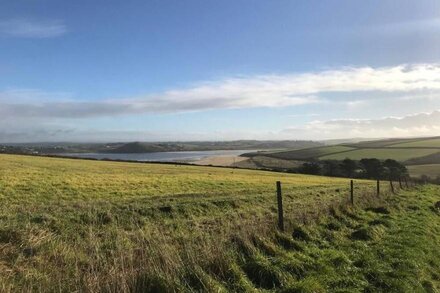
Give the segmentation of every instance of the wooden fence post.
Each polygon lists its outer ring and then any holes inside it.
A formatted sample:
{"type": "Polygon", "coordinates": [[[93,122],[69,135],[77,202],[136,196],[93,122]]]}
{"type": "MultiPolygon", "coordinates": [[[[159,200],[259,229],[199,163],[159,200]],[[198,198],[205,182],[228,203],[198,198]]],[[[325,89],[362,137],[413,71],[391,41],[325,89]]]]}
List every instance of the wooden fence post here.
{"type": "Polygon", "coordinates": [[[398,180],[400,189],[404,188],[402,186],[402,184],[401,177],[400,176],[398,180]]]}
{"type": "Polygon", "coordinates": [[[379,198],[380,194],[380,180],[377,180],[377,184],[376,189],[377,195],[379,198]]]}
{"type": "Polygon", "coordinates": [[[394,194],[395,193],[392,179],[390,179],[390,184],[391,192],[394,194]]]}
{"type": "Polygon", "coordinates": [[[277,194],[278,212],[278,226],[281,231],[284,231],[284,226],[283,209],[282,196],[281,183],[282,182],[278,181],[276,183],[277,194]]]}
{"type": "Polygon", "coordinates": [[[350,182],[350,196],[351,204],[354,205],[354,182],[352,179],[350,182]]]}
{"type": "Polygon", "coordinates": [[[410,187],[408,186],[408,182],[406,177],[404,177],[405,184],[406,188],[410,187]]]}

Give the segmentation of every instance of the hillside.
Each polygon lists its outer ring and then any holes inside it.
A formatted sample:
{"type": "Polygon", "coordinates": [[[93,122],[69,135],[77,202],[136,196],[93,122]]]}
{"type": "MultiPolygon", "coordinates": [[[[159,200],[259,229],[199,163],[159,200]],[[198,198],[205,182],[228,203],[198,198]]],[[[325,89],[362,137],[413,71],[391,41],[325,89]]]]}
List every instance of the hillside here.
{"type": "Polygon", "coordinates": [[[128,143],[106,148],[107,149],[100,149],[96,152],[113,153],[143,153],[158,152],[177,151],[181,151],[185,150],[184,146],[174,145],[157,144],[153,144],[137,142],[131,142],[133,143],[128,143]]]}
{"type": "Polygon", "coordinates": [[[302,160],[306,160],[320,157],[325,155],[332,154],[345,153],[349,151],[354,149],[354,148],[341,145],[337,145],[333,146],[326,146],[310,148],[303,149],[290,151],[271,152],[266,155],[276,158],[283,159],[302,160]]]}
{"type": "Polygon", "coordinates": [[[323,143],[312,141],[292,140],[276,141],[266,140],[268,141],[250,140],[238,140],[236,141],[210,141],[166,142],[135,142],[95,143],[40,143],[18,144],[6,144],[0,145],[0,153],[23,154],[32,154],[36,153],[41,154],[79,153],[140,153],[163,152],[188,151],[232,150],[263,150],[286,149],[297,149],[315,147],[324,145],[323,143]]]}
{"type": "MultiPolygon", "coordinates": [[[[390,139],[370,141],[364,141],[357,143],[348,143],[337,145],[324,146],[295,150],[276,151],[260,153],[251,153],[242,155],[249,157],[251,162],[256,155],[281,160],[279,165],[288,165],[288,162],[294,160],[298,165],[298,161],[323,160],[341,160],[348,158],[354,160],[359,160],[364,158],[393,159],[402,162],[406,165],[411,166],[419,166],[410,169],[418,171],[412,174],[419,177],[425,164],[440,164],[440,137],[431,137],[429,138],[416,138],[390,139]]],[[[440,173],[431,173],[436,170],[440,170],[440,168],[435,168],[431,167],[426,173],[432,177],[440,176],[440,173]]],[[[242,162],[241,164],[249,164],[248,162],[242,162]]]]}
{"type": "Polygon", "coordinates": [[[438,289],[440,260],[437,250],[440,240],[436,232],[440,227],[439,217],[432,204],[438,200],[439,188],[428,186],[410,191],[399,191],[399,195],[387,196],[388,183],[382,183],[383,195],[378,199],[375,194],[375,182],[356,180],[356,207],[347,206],[348,180],[342,179],[237,169],[171,165],[106,162],[6,155],[0,155],[0,292],[55,290],[69,292],[171,292],[175,291],[234,292],[324,292],[330,290],[408,292],[438,289]],[[282,180],[287,233],[277,232],[275,228],[276,210],[274,184],[276,180],[282,180]]]}
{"type": "Polygon", "coordinates": [[[424,164],[422,165],[412,165],[408,166],[408,169],[411,175],[417,177],[427,176],[431,178],[436,178],[440,177],[440,164],[424,164]]]}

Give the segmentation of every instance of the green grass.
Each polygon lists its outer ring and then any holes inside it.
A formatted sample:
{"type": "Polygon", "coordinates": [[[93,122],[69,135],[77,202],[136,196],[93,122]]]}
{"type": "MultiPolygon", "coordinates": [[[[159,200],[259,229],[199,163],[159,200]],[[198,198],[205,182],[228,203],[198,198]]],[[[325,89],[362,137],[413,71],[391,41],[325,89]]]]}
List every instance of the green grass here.
{"type": "Polygon", "coordinates": [[[243,161],[239,162],[233,165],[242,168],[248,168],[252,169],[265,168],[286,169],[293,168],[300,166],[303,162],[299,161],[281,159],[262,155],[257,156],[253,156],[243,161]]]}
{"type": "Polygon", "coordinates": [[[419,177],[423,175],[426,175],[432,178],[436,178],[436,177],[440,176],[440,164],[428,164],[424,165],[414,165],[408,166],[408,169],[411,175],[412,176],[419,177]]]}
{"type": "MultiPolygon", "coordinates": [[[[440,256],[437,252],[440,244],[440,214],[432,205],[439,200],[439,187],[427,186],[378,198],[374,196],[375,182],[356,181],[356,207],[347,206],[348,180],[311,176],[219,168],[149,164],[122,163],[0,155],[0,292],[301,292],[434,292],[440,288],[440,256]],[[275,230],[276,209],[274,186],[276,180],[282,180],[287,232],[281,233],[275,230]]],[[[382,190],[386,192],[389,184],[383,183],[382,190]]]]}
{"type": "Polygon", "coordinates": [[[440,164],[440,151],[429,155],[410,159],[404,162],[407,165],[423,165],[436,164],[440,164]]]}
{"type": "Polygon", "coordinates": [[[345,146],[338,145],[336,146],[328,146],[312,148],[304,149],[289,151],[276,152],[265,155],[269,156],[282,159],[304,160],[307,159],[314,158],[330,154],[338,153],[353,150],[353,148],[345,146]]]}
{"type": "Polygon", "coordinates": [[[401,143],[390,145],[390,147],[408,147],[427,148],[440,148],[440,138],[431,138],[429,139],[419,139],[419,140],[402,143],[401,143]]]}
{"type": "Polygon", "coordinates": [[[426,156],[438,152],[438,149],[413,149],[383,148],[381,149],[362,149],[346,152],[335,154],[328,155],[319,157],[320,160],[342,160],[348,158],[355,160],[359,160],[365,158],[391,159],[394,159],[400,161],[405,161],[414,158],[426,156]]]}
{"type": "Polygon", "coordinates": [[[344,145],[355,147],[353,148],[379,148],[388,147],[392,145],[410,142],[417,141],[421,140],[419,139],[421,138],[390,138],[392,139],[387,139],[368,141],[364,141],[352,144],[353,143],[348,143],[344,145]]]}
{"type": "Polygon", "coordinates": [[[310,186],[331,186],[345,181],[341,179],[328,178],[315,176],[297,175],[259,171],[221,168],[176,165],[109,162],[103,162],[69,159],[0,155],[0,176],[3,180],[3,188],[17,194],[21,191],[31,190],[27,197],[28,200],[35,199],[39,201],[41,195],[53,197],[63,196],[67,199],[101,199],[124,200],[128,198],[147,197],[158,197],[182,195],[206,196],[215,195],[239,196],[240,194],[249,195],[265,194],[273,191],[274,181],[281,180],[287,184],[293,184],[297,187],[310,186]]]}

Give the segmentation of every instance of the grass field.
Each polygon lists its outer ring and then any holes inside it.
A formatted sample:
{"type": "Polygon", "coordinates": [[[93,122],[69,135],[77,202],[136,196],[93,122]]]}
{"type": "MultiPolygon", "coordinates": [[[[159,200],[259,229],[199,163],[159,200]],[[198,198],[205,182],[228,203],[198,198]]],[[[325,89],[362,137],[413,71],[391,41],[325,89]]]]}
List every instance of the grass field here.
{"type": "Polygon", "coordinates": [[[418,141],[425,138],[390,138],[392,139],[387,139],[368,141],[364,141],[352,144],[351,143],[343,144],[349,146],[356,148],[385,148],[394,145],[418,141]]]}
{"type": "MultiPolygon", "coordinates": [[[[408,166],[413,165],[440,164],[440,137],[425,137],[423,138],[398,138],[370,141],[364,141],[356,143],[344,143],[344,144],[293,150],[276,151],[250,154],[244,155],[251,159],[236,165],[248,168],[285,169],[293,169],[308,161],[329,160],[343,160],[347,158],[355,160],[360,160],[366,158],[377,158],[381,160],[392,159],[399,161],[408,166]],[[259,162],[252,162],[258,157],[259,162]]],[[[421,171],[422,167],[418,167],[417,172],[422,173],[428,173],[432,170],[421,171]]]]}
{"type": "Polygon", "coordinates": [[[400,161],[405,161],[411,159],[411,158],[427,156],[438,152],[438,149],[413,149],[383,148],[381,149],[362,149],[346,152],[328,155],[319,157],[320,160],[342,160],[348,158],[355,160],[359,160],[365,158],[391,159],[394,159],[400,161]]]}
{"type": "Polygon", "coordinates": [[[436,164],[440,164],[440,151],[433,154],[426,156],[414,158],[408,160],[404,162],[407,165],[423,165],[436,164]]]}
{"type": "Polygon", "coordinates": [[[421,139],[414,141],[407,142],[395,144],[392,144],[391,147],[408,147],[427,148],[432,148],[432,147],[436,148],[440,148],[440,138],[433,138],[429,139],[425,139],[427,140],[421,139]]]}
{"type": "Polygon", "coordinates": [[[253,156],[235,164],[235,166],[242,168],[249,168],[253,169],[264,168],[272,168],[287,169],[297,167],[303,163],[301,161],[289,160],[281,159],[262,155],[260,156],[253,156]]]}
{"type": "Polygon", "coordinates": [[[283,159],[304,160],[323,156],[328,154],[332,154],[342,152],[353,150],[354,149],[350,147],[337,145],[338,146],[330,146],[318,147],[296,150],[290,151],[286,151],[274,152],[266,155],[277,158],[283,159]]]}
{"type": "Polygon", "coordinates": [[[408,166],[408,170],[409,170],[411,176],[419,177],[423,175],[426,175],[432,178],[436,178],[436,177],[440,176],[440,164],[428,164],[424,165],[414,165],[408,166]]]}
{"type": "MultiPolygon", "coordinates": [[[[356,208],[347,207],[348,180],[320,177],[223,168],[106,162],[5,155],[0,155],[0,292],[172,292],[176,291],[229,292],[325,292],[329,290],[351,292],[413,292],[439,289],[440,257],[436,251],[440,241],[439,215],[432,207],[433,202],[438,201],[439,188],[430,186],[392,196],[374,197],[375,182],[356,181],[356,208]],[[276,211],[274,184],[276,180],[282,180],[287,233],[277,232],[275,228],[276,211]]],[[[385,193],[389,184],[383,183],[382,189],[385,193]]]]}

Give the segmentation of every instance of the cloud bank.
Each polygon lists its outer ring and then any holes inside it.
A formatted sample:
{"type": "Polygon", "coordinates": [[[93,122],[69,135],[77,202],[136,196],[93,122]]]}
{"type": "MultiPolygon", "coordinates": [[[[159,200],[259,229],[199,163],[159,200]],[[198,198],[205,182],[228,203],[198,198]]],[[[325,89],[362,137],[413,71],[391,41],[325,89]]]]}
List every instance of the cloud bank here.
{"type": "Polygon", "coordinates": [[[317,120],[304,125],[271,131],[245,131],[241,130],[227,131],[196,132],[189,130],[163,131],[146,130],[144,131],[100,129],[78,129],[74,127],[61,127],[57,125],[51,125],[42,127],[38,125],[30,125],[16,129],[11,128],[5,129],[0,129],[0,142],[32,142],[53,141],[86,142],[133,141],[147,141],[222,140],[257,139],[261,140],[308,139],[316,140],[354,138],[358,137],[369,138],[411,137],[434,136],[440,136],[440,109],[429,113],[420,113],[399,117],[386,117],[379,119],[345,119],[321,121],[317,120]]]}
{"type": "MultiPolygon", "coordinates": [[[[41,140],[74,140],[74,137],[87,139],[92,132],[98,141],[106,137],[113,139],[115,135],[129,139],[141,140],[146,134],[159,140],[163,137],[169,138],[200,137],[206,139],[319,139],[330,138],[440,135],[440,111],[433,111],[440,108],[440,64],[416,64],[387,67],[351,67],[308,73],[243,76],[199,83],[186,88],[176,89],[154,94],[120,99],[92,100],[76,100],[71,93],[47,93],[37,90],[0,90],[0,141],[41,140]],[[123,125],[119,130],[106,129],[102,124],[99,128],[84,130],[85,125],[94,125],[94,119],[102,118],[121,119],[126,117],[208,111],[230,109],[269,108],[286,108],[293,113],[288,116],[293,120],[302,120],[302,124],[295,126],[264,133],[252,130],[239,132],[239,124],[235,132],[201,133],[195,134],[190,131],[166,134],[154,133],[153,128],[135,132],[127,131],[125,136],[123,125]],[[345,119],[329,120],[333,117],[341,117],[341,108],[349,109],[350,118],[388,116],[402,114],[399,118],[391,117],[379,119],[345,119]],[[309,105],[314,116],[307,116],[308,112],[298,112],[295,107],[309,105]],[[329,112],[332,117],[309,122],[320,114],[329,116],[329,112]],[[71,125],[83,125],[83,128],[72,129],[71,125]],[[396,111],[405,105],[406,109],[396,111]],[[405,115],[412,112],[419,114],[405,115]],[[424,110],[430,113],[419,113],[424,110]]],[[[258,117],[249,118],[257,121],[258,117]]],[[[136,130],[143,126],[136,125],[136,130]]]]}
{"type": "Polygon", "coordinates": [[[429,136],[440,135],[440,109],[429,113],[420,113],[399,117],[387,117],[379,119],[344,119],[324,121],[314,121],[300,127],[293,127],[285,129],[281,133],[286,136],[316,137],[319,136],[326,139],[335,138],[341,138],[364,137],[371,138],[394,137],[429,136]]]}
{"type": "Polygon", "coordinates": [[[440,92],[440,64],[418,64],[389,67],[373,68],[369,67],[347,68],[310,73],[276,75],[246,76],[206,82],[183,89],[177,89],[141,97],[121,99],[116,100],[112,99],[96,101],[78,101],[61,98],[57,100],[52,98],[46,98],[39,91],[36,98],[31,90],[28,96],[22,94],[17,98],[16,94],[9,92],[0,92],[0,116],[7,117],[82,118],[137,114],[152,114],[215,110],[220,109],[236,109],[266,107],[282,107],[303,105],[324,102],[326,94],[351,93],[351,103],[357,103],[356,95],[363,92],[382,92],[383,99],[387,99],[387,94],[396,96],[396,92],[408,99],[408,93],[419,91],[440,92]]]}

